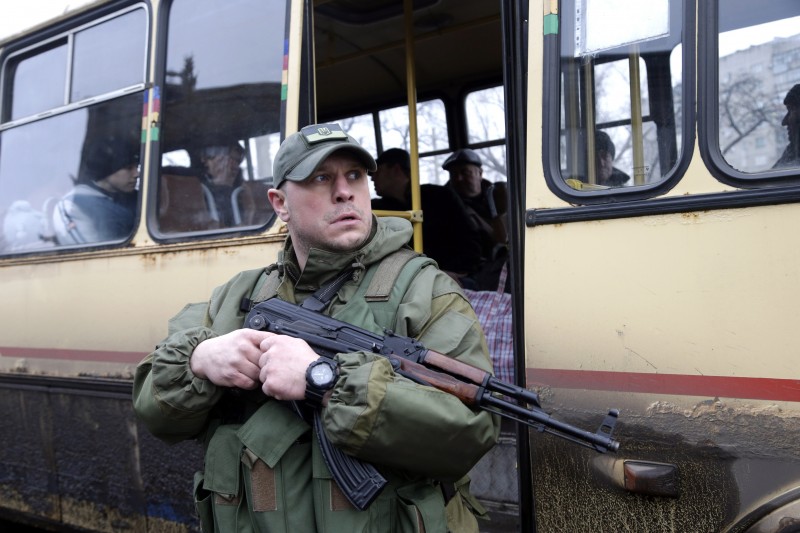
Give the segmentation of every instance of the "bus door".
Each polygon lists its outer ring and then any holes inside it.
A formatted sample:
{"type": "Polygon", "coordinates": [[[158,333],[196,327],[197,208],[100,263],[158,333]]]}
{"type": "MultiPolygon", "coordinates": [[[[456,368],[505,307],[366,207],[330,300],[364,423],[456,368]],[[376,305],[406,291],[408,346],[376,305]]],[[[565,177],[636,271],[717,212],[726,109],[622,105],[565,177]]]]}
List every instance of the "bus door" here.
{"type": "Polygon", "coordinates": [[[604,454],[565,445],[545,435],[529,433],[537,531],[797,531],[800,523],[800,397],[796,358],[798,340],[796,302],[800,294],[800,267],[793,229],[800,223],[796,107],[800,93],[800,8],[795,1],[768,2],[670,0],[602,2],[564,0],[541,3],[543,18],[532,17],[530,80],[542,73],[542,87],[530,82],[524,272],[526,381],[560,417],[588,427],[599,424],[607,408],[621,409],[615,436],[622,442],[618,454],[604,454]]]}

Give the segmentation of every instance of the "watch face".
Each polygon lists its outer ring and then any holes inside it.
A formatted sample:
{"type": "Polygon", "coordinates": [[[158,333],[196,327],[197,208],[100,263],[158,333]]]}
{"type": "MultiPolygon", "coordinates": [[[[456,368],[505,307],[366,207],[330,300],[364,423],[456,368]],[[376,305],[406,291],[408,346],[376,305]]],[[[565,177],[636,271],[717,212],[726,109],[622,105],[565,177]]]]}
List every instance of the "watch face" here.
{"type": "Polygon", "coordinates": [[[310,371],[310,377],[315,386],[323,387],[330,384],[333,380],[334,374],[330,365],[324,363],[315,365],[310,371]]]}

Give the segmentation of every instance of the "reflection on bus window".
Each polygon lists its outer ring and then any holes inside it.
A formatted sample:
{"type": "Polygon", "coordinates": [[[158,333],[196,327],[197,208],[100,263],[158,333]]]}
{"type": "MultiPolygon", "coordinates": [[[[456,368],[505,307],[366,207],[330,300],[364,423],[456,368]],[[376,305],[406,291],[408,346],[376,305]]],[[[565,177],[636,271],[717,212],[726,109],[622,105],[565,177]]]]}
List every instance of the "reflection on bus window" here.
{"type": "MultiPolygon", "coordinates": [[[[562,179],[575,190],[625,190],[632,187],[653,185],[662,181],[677,163],[680,135],[675,125],[680,123],[678,102],[682,77],[680,1],[663,0],[652,5],[657,8],[648,13],[648,27],[619,31],[619,35],[610,35],[610,29],[593,26],[592,12],[580,12],[581,2],[564,2],[562,21],[560,66],[561,70],[561,127],[560,158],[562,179]]],[[[633,27],[638,23],[629,20],[627,24],[633,27]]]]}
{"type": "Polygon", "coordinates": [[[61,246],[85,245],[126,240],[133,232],[138,195],[138,165],[141,119],[141,94],[134,94],[12,128],[2,132],[2,151],[0,155],[0,212],[3,218],[2,253],[19,253],[61,246]]]}
{"type": "Polygon", "coordinates": [[[726,2],[720,2],[719,8],[718,139],[720,153],[730,167],[744,173],[757,173],[775,169],[800,168],[800,95],[791,91],[800,81],[800,5],[796,2],[783,2],[772,10],[776,13],[782,15],[784,19],[767,21],[764,17],[768,15],[756,5],[726,2]],[[742,21],[747,21],[748,26],[740,27],[742,21]]]}
{"type": "Polygon", "coordinates": [[[10,90],[10,110],[4,113],[4,121],[17,119],[35,114],[64,104],[64,84],[66,79],[68,50],[65,40],[42,50],[37,50],[29,55],[23,55],[10,60],[5,71],[8,75],[8,79],[13,79],[6,85],[10,90]]]}
{"type": "Polygon", "coordinates": [[[12,53],[4,66],[5,89],[9,95],[6,100],[7,108],[3,110],[3,121],[16,120],[83,100],[143,84],[146,64],[147,15],[143,8],[135,8],[78,31],[70,31],[64,36],[44,45],[12,53]]]}
{"type": "Polygon", "coordinates": [[[72,67],[71,101],[74,102],[137,84],[142,81],[144,74],[144,58],[142,52],[145,47],[147,34],[144,30],[147,26],[145,10],[139,9],[76,33],[74,37],[74,57],[72,67]]]}
{"type": "Polygon", "coordinates": [[[142,94],[147,54],[147,13],[142,7],[133,7],[89,25],[67,30],[47,43],[11,51],[3,67],[4,92],[2,115],[4,126],[0,134],[0,221],[2,225],[0,254],[24,253],[61,247],[76,247],[125,242],[134,232],[138,205],[142,94]],[[96,97],[92,106],[81,106],[80,101],[90,96],[96,97]]]}
{"type": "Polygon", "coordinates": [[[264,226],[273,218],[266,194],[272,178],[272,157],[277,149],[281,122],[281,93],[286,7],[286,0],[236,0],[222,3],[210,0],[177,0],[170,5],[166,66],[167,75],[163,97],[162,168],[158,186],[157,231],[162,234],[184,234],[234,228],[264,226]]]}

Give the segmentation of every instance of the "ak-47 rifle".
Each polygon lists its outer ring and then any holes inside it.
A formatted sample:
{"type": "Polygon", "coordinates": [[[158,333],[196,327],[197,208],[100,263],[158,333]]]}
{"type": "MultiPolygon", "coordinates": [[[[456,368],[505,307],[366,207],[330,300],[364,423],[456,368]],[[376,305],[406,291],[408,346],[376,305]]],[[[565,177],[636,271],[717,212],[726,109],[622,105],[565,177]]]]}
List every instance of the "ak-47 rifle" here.
{"type": "MultiPolygon", "coordinates": [[[[336,354],[364,351],[387,357],[397,373],[418,383],[434,387],[455,396],[466,405],[482,409],[601,452],[616,452],[620,444],[611,437],[619,414],[617,409],[610,410],[597,431],[593,433],[554,419],[541,409],[537,394],[525,388],[501,381],[488,372],[426,348],[417,340],[395,334],[387,330],[385,335],[379,335],[353,325],[276,298],[272,298],[254,305],[245,322],[246,327],[286,335],[304,340],[320,356],[333,359],[336,354]]],[[[336,449],[328,440],[323,430],[320,414],[316,411],[314,417],[315,428],[326,463],[342,491],[354,506],[363,510],[376,498],[386,481],[374,467],[336,449]]]]}

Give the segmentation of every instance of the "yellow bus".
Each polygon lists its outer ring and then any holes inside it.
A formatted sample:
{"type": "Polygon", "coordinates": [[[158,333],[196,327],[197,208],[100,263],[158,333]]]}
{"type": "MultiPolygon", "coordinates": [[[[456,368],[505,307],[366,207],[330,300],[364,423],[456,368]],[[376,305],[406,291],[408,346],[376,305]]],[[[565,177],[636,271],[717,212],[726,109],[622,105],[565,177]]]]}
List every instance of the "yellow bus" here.
{"type": "MultiPolygon", "coordinates": [[[[514,347],[513,362],[492,353],[498,373],[538,392],[548,413],[581,427],[596,427],[609,407],[620,409],[617,454],[599,454],[524,426],[505,426],[500,443],[475,469],[473,487],[494,518],[483,531],[790,532],[800,529],[800,378],[797,371],[794,301],[800,298],[800,256],[792,243],[800,185],[800,47],[800,5],[791,0],[606,0],[97,0],[0,40],[0,383],[0,517],[15,521],[96,531],[196,531],[190,476],[203,459],[195,442],[166,447],[138,425],[129,403],[135,364],[166,334],[167,320],[188,302],[200,301],[235,272],[272,263],[286,232],[266,204],[273,155],[283,137],[311,122],[338,122],[376,155],[396,146],[410,151],[415,183],[447,184],[443,162],[455,149],[470,148],[480,154],[484,179],[507,184],[510,289],[487,295],[509,309],[486,329],[514,347]],[[125,223],[84,232],[72,215],[79,187],[97,193],[110,161],[123,160],[128,182],[113,198],[125,223]],[[230,172],[226,183],[215,180],[210,166],[224,160],[230,172]]],[[[417,204],[405,216],[419,220],[417,204]]]]}

